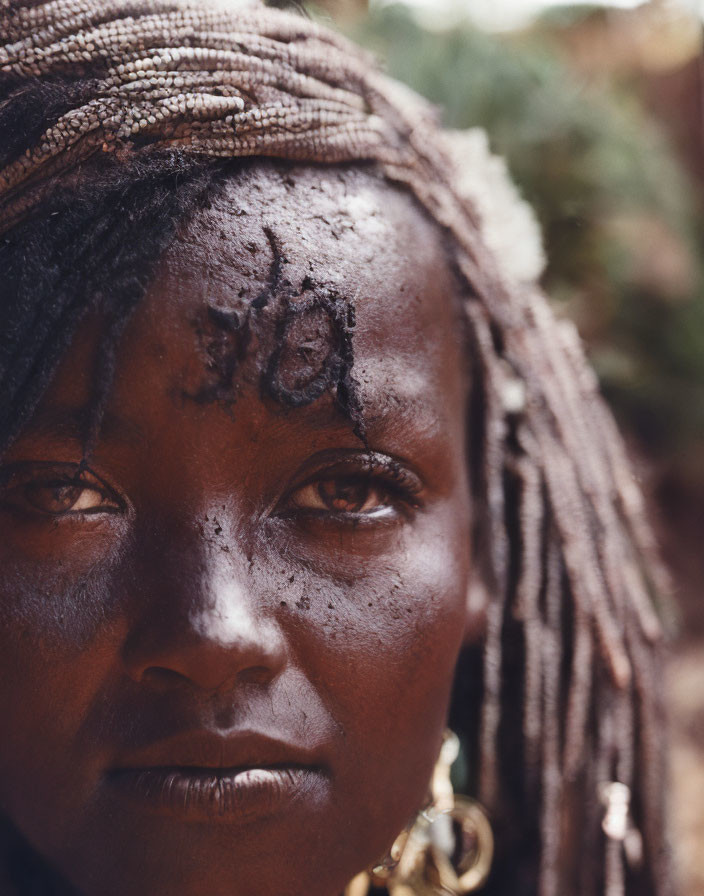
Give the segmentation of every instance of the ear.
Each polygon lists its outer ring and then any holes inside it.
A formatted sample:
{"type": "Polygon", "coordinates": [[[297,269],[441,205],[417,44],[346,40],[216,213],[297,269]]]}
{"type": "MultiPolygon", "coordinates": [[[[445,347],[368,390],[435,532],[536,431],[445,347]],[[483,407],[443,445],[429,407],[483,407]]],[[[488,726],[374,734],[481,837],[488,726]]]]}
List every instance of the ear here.
{"type": "Polygon", "coordinates": [[[491,596],[481,569],[481,564],[473,564],[468,583],[465,606],[465,628],[463,640],[463,647],[475,646],[483,641],[486,635],[487,617],[487,612],[491,596]]]}

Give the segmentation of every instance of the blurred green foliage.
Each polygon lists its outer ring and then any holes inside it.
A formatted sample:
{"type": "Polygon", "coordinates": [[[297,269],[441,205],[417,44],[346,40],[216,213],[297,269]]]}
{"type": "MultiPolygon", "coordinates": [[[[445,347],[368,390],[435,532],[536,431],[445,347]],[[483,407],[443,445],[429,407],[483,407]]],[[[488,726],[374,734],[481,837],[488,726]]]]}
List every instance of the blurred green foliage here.
{"type": "Polygon", "coordinates": [[[444,122],[453,127],[481,126],[487,129],[494,150],[506,157],[515,180],[535,208],[543,228],[549,262],[544,284],[553,298],[575,319],[585,339],[605,390],[621,417],[654,456],[663,456],[704,442],[704,271],[698,250],[704,233],[695,190],[660,128],[648,116],[634,94],[615,87],[586,87],[550,44],[532,36],[491,36],[466,25],[441,32],[423,29],[404,6],[391,6],[372,12],[351,36],[375,51],[389,72],[443,108],[444,122]]]}

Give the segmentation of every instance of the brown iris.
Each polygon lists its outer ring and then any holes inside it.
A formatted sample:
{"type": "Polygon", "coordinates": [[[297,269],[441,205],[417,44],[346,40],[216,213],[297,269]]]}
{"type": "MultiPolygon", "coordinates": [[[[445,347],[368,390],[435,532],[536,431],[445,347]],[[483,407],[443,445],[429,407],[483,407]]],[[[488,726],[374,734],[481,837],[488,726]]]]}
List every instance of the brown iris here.
{"type": "Polygon", "coordinates": [[[318,495],[327,509],[340,512],[355,513],[377,509],[383,502],[383,495],[367,481],[350,477],[321,480],[317,485],[318,495]]]}
{"type": "Polygon", "coordinates": [[[58,481],[32,483],[25,486],[23,490],[25,499],[32,507],[45,513],[56,514],[64,513],[73,509],[86,491],[96,498],[94,503],[100,503],[101,496],[94,489],[88,488],[79,481],[71,482],[58,480],[58,481]]]}
{"type": "Polygon", "coordinates": [[[0,493],[3,506],[19,510],[34,511],[51,516],[60,516],[70,513],[86,514],[122,510],[121,503],[115,494],[88,470],[78,471],[75,465],[21,465],[10,472],[0,493]]]}

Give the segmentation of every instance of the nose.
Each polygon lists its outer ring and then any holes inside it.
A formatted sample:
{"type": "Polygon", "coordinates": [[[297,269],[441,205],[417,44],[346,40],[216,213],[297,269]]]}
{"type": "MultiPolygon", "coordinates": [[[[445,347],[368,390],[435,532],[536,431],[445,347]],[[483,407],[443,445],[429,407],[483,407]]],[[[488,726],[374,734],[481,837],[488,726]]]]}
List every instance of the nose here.
{"type": "Polygon", "coordinates": [[[266,595],[257,596],[255,586],[244,573],[238,575],[231,561],[211,558],[188,572],[181,568],[180,582],[171,578],[168,586],[164,588],[164,581],[130,630],[123,649],[123,661],[129,676],[135,681],[157,687],[188,684],[202,691],[215,692],[228,688],[239,682],[269,683],[277,677],[285,666],[287,653],[285,638],[276,620],[265,611],[266,595]]]}

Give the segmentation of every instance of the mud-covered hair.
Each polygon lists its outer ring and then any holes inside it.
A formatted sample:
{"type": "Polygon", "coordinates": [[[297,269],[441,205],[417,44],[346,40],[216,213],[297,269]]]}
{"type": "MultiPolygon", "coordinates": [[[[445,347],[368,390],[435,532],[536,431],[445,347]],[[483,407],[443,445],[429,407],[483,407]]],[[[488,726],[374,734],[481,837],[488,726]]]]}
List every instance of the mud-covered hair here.
{"type": "MultiPolygon", "coordinates": [[[[94,435],[109,387],[114,349],[131,312],[147,290],[150,275],[180,226],[237,167],[236,159],[272,158],[316,164],[371,164],[390,181],[405,186],[444,232],[463,283],[469,359],[474,373],[470,415],[476,544],[490,601],[479,676],[458,679],[452,719],[466,743],[476,795],[487,806],[496,832],[500,857],[485,892],[555,896],[665,896],[670,889],[663,823],[664,767],[659,625],[652,598],[663,585],[641,496],[572,325],[556,319],[536,283],[540,266],[526,212],[477,135],[445,134],[423,101],[380,74],[365,54],[308,19],[253,4],[235,12],[189,0],[0,0],[0,450],[15,438],[42,395],[82,318],[93,307],[105,314],[104,348],[96,375],[94,435]],[[630,797],[628,822],[617,831],[607,818],[612,783],[624,784],[630,797]]],[[[333,321],[339,344],[334,376],[328,383],[354,417],[349,336],[341,309],[333,321]]],[[[270,389],[282,391],[272,374],[270,389]]]]}

